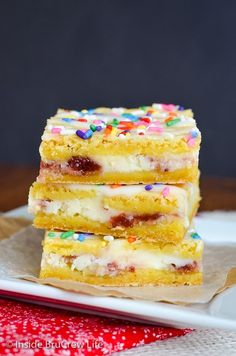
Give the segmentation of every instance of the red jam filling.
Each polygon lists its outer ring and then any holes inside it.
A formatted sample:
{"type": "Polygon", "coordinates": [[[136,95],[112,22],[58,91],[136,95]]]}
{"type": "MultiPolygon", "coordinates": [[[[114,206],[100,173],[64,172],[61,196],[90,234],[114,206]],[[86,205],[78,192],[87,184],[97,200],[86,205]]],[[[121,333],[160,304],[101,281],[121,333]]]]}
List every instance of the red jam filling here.
{"type": "Polygon", "coordinates": [[[87,156],[73,156],[68,162],[69,167],[75,171],[79,172],[81,175],[85,175],[88,173],[92,173],[98,171],[100,171],[101,167],[100,165],[93,160],[87,156]]]}
{"type": "Polygon", "coordinates": [[[63,166],[61,166],[61,164],[56,162],[48,163],[41,161],[40,166],[40,170],[48,169],[52,170],[55,173],[76,174],[83,175],[90,174],[92,173],[101,171],[101,166],[96,162],[94,160],[87,156],[73,156],[72,158],[68,160],[67,164],[63,166]]]}
{"type": "Polygon", "coordinates": [[[121,214],[117,216],[112,217],[110,220],[112,227],[122,226],[123,227],[132,227],[136,224],[140,222],[148,222],[155,221],[161,217],[162,216],[160,213],[156,213],[154,214],[146,214],[130,216],[125,214],[121,214]]]}
{"type": "Polygon", "coordinates": [[[196,272],[198,269],[198,263],[195,261],[191,262],[193,263],[187,264],[185,265],[180,267],[176,267],[176,265],[175,264],[171,264],[174,269],[179,272],[187,273],[192,272],[196,272]]]}

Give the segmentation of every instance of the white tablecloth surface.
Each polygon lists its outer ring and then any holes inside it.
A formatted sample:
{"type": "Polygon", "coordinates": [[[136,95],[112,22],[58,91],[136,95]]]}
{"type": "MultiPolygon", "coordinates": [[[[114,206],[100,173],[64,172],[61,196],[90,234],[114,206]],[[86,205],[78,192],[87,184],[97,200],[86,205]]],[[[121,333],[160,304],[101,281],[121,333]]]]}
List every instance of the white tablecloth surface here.
{"type": "Polygon", "coordinates": [[[236,332],[226,331],[227,330],[207,329],[203,329],[199,330],[196,330],[191,333],[181,337],[168,339],[163,341],[159,341],[143,346],[142,346],[118,353],[112,354],[118,356],[173,356],[190,356],[194,355],[205,356],[232,356],[236,355],[236,332]]]}

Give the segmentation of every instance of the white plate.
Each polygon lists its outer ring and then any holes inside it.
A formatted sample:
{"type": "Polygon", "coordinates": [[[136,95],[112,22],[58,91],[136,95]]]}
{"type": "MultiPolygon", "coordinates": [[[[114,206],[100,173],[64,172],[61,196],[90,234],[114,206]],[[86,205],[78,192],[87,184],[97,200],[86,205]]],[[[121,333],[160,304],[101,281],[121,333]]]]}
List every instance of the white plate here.
{"type": "MultiPolygon", "coordinates": [[[[95,297],[62,290],[51,286],[39,285],[27,281],[10,279],[0,280],[0,294],[12,298],[28,301],[39,304],[96,314],[125,319],[139,321],[174,327],[187,327],[216,328],[236,330],[236,310],[235,306],[236,294],[236,287],[230,288],[214,298],[212,301],[206,304],[194,304],[187,306],[179,306],[161,302],[136,301],[122,298],[104,297],[95,297]]],[[[208,243],[236,243],[236,213],[229,213],[217,212],[215,213],[206,213],[196,219],[196,225],[199,232],[208,243]]],[[[30,218],[25,207],[21,207],[6,214],[13,217],[20,216],[30,218]]]]}

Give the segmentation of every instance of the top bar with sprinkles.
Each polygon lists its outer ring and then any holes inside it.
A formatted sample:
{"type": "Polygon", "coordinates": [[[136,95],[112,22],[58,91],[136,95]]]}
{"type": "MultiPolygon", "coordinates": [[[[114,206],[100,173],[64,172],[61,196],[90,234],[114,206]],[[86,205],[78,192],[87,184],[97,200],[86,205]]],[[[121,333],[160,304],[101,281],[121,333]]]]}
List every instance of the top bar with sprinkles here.
{"type": "Polygon", "coordinates": [[[49,119],[42,138],[42,142],[40,147],[41,161],[40,173],[38,181],[46,183],[126,184],[137,184],[142,183],[146,184],[157,182],[172,184],[194,182],[198,179],[198,157],[201,139],[201,134],[197,127],[191,110],[186,110],[178,105],[168,104],[154,104],[150,106],[143,106],[135,109],[117,108],[99,108],[79,111],[59,109],[55,116],[49,119]]]}

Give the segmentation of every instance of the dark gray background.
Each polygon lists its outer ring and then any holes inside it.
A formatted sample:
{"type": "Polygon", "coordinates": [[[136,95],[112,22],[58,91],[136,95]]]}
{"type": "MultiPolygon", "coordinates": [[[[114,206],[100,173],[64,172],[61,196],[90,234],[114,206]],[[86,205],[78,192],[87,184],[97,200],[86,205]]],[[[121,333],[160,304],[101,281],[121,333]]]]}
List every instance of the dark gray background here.
{"type": "Polygon", "coordinates": [[[0,132],[0,161],[21,164],[38,164],[38,146],[46,117],[54,113],[57,107],[79,109],[98,106],[135,106],[158,102],[174,103],[192,107],[203,135],[203,142],[201,154],[201,168],[204,175],[236,176],[235,150],[236,120],[236,100],[235,96],[236,76],[236,1],[180,0],[146,1],[130,0],[85,1],[68,0],[12,1],[0,1],[0,41],[1,45],[0,66],[0,99],[1,109],[0,132]]]}

